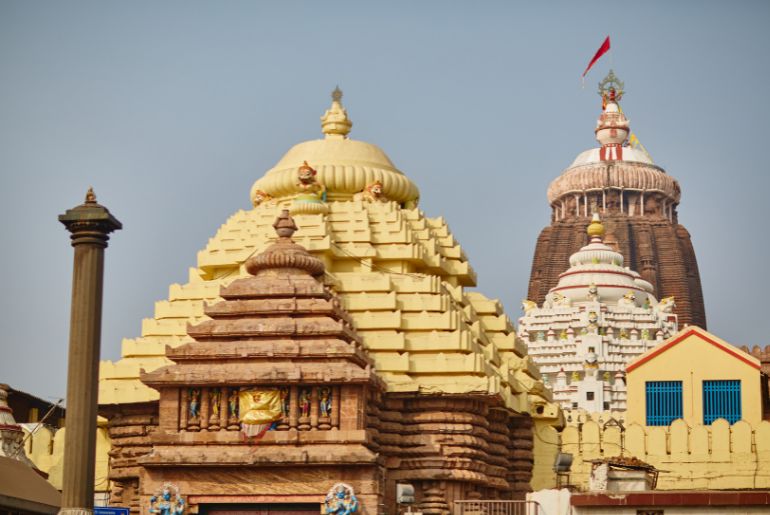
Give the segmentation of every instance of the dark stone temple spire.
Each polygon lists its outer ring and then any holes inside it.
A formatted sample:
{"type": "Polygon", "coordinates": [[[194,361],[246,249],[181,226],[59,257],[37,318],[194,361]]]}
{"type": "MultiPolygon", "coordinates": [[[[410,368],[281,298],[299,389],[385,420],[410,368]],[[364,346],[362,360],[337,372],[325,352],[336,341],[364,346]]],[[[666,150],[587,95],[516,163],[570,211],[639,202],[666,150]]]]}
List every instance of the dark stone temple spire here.
{"type": "Polygon", "coordinates": [[[548,199],[552,209],[552,223],[542,230],[536,243],[527,298],[541,305],[548,291],[557,284],[559,277],[568,267],[569,256],[588,243],[585,231],[594,212],[600,213],[606,230],[605,242],[623,255],[626,266],[639,272],[653,287],[656,298],[674,297],[680,325],[693,324],[706,328],[706,318],[701,283],[695,253],[688,230],[678,222],[678,214],[681,192],[678,182],[655,164],[631,131],[629,122],[619,105],[624,86],[613,74],[599,84],[603,109],[594,132],[601,146],[582,152],[562,174],[552,181],[548,189],[548,199]]]}

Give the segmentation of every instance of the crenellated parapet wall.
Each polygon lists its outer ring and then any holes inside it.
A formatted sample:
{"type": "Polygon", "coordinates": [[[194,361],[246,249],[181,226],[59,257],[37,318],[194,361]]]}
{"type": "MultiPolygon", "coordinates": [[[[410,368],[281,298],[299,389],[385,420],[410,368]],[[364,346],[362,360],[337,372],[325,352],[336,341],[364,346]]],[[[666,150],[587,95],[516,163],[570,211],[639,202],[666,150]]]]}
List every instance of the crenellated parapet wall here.
{"type": "Polygon", "coordinates": [[[560,452],[573,454],[573,460],[569,482],[583,490],[587,489],[593,460],[618,456],[633,456],[654,466],[660,471],[657,484],[658,490],[729,489],[770,489],[770,422],[764,421],[754,427],[743,420],[731,425],[721,418],[709,426],[698,425],[690,428],[681,418],[669,426],[652,427],[633,424],[626,426],[600,424],[590,419],[578,426],[569,425],[559,433],[551,427],[541,427],[535,438],[560,443],[560,452]]]}
{"type": "Polygon", "coordinates": [[[747,346],[741,346],[740,349],[745,352],[751,355],[760,360],[762,367],[762,371],[766,374],[770,374],[770,346],[761,347],[757,345],[750,348],[747,346]]]}
{"type": "MultiPolygon", "coordinates": [[[[23,424],[22,428],[24,432],[24,447],[27,455],[37,468],[48,475],[48,481],[56,488],[61,490],[62,484],[65,428],[55,429],[45,425],[29,424],[23,424]]],[[[103,420],[99,420],[96,435],[96,456],[94,486],[95,494],[105,493],[109,491],[108,464],[108,452],[110,448],[110,438],[106,424],[103,420]]]]}

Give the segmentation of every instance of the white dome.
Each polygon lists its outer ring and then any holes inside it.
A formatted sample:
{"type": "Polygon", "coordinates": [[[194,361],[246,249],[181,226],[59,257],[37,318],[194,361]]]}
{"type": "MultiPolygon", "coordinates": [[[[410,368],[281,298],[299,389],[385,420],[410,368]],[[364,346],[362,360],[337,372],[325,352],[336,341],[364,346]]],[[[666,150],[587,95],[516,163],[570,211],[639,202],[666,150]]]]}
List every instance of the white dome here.
{"type": "Polygon", "coordinates": [[[562,297],[566,298],[571,304],[591,301],[598,297],[602,303],[633,305],[639,307],[649,304],[658,304],[652,294],[653,288],[651,284],[641,278],[640,274],[623,266],[623,256],[602,242],[604,229],[596,213],[587,231],[591,238],[590,243],[569,257],[570,268],[559,276],[558,284],[550,290],[546,298],[547,303],[558,305],[562,297]]]}

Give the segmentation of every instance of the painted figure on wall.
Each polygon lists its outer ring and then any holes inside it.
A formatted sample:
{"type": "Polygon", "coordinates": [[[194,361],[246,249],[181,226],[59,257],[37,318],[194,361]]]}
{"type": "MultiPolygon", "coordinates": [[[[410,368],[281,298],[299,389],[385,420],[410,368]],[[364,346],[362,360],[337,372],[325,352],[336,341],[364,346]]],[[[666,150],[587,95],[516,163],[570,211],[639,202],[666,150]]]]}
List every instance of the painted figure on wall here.
{"type": "Polygon", "coordinates": [[[239,394],[238,389],[231,389],[228,399],[228,415],[229,419],[237,419],[238,417],[239,394]]]}
{"type": "Polygon", "coordinates": [[[200,389],[196,388],[192,388],[189,392],[189,417],[191,420],[199,418],[200,412],[200,389]]]}
{"type": "Polygon", "coordinates": [[[221,393],[220,389],[216,388],[211,390],[209,394],[209,402],[211,414],[212,414],[211,419],[219,419],[221,393]]]}
{"type": "Polygon", "coordinates": [[[334,514],[337,515],[350,515],[358,511],[359,504],[352,487],[343,483],[338,483],[333,486],[328,493],[325,499],[324,506],[326,515],[334,514]]]}
{"type": "Polygon", "coordinates": [[[170,483],[165,483],[158,494],[152,496],[150,499],[149,513],[164,515],[183,515],[185,507],[184,499],[179,493],[178,487],[170,483]]]}
{"type": "Polygon", "coordinates": [[[329,417],[331,413],[332,406],[331,401],[332,394],[329,388],[324,387],[319,390],[319,409],[321,417],[329,417]]]}
{"type": "Polygon", "coordinates": [[[290,399],[290,392],[288,387],[281,387],[280,390],[281,412],[283,417],[288,417],[289,415],[290,399]]]}
{"type": "Polygon", "coordinates": [[[299,403],[300,413],[302,417],[309,417],[310,413],[310,389],[301,389],[299,396],[299,403]]]}

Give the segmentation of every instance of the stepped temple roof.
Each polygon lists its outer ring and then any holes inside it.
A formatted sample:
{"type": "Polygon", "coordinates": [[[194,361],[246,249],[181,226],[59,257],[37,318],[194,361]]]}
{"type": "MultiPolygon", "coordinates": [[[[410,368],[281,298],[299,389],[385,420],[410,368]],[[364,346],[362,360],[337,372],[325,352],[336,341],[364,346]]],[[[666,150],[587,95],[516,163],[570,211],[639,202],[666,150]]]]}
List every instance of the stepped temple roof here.
{"type": "Polygon", "coordinates": [[[430,218],[417,208],[418,188],[374,145],[348,139],[351,123],[341,103],[341,93],[335,91],[330,109],[322,116],[323,139],[297,144],[253,186],[251,191],[252,209],[236,211],[198,255],[197,267],[190,270],[188,283],[171,285],[168,299],[156,303],[154,317],[143,321],[141,337],[123,340],[121,360],[101,363],[99,401],[102,406],[157,401],[159,393],[139,382],[140,367],[153,377],[152,371],[171,363],[164,353],[191,341],[187,326],[195,338],[216,312],[221,290],[228,293],[249,270],[258,271],[265,263],[250,258],[266,250],[274,238],[273,222],[281,210],[290,209],[297,229],[294,238],[323,268],[322,281],[335,292],[350,316],[364,348],[389,392],[494,395],[502,405],[519,413],[532,413],[542,417],[558,417],[558,410],[552,405],[535,366],[527,359],[525,347],[499,302],[467,288],[476,285],[476,274],[443,218],[430,218]]]}

